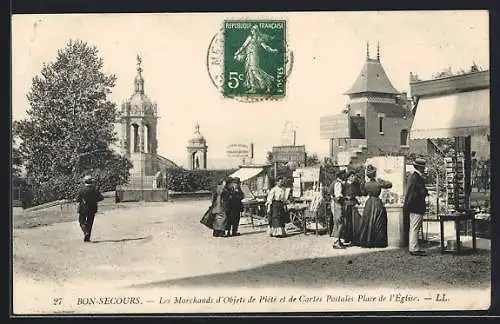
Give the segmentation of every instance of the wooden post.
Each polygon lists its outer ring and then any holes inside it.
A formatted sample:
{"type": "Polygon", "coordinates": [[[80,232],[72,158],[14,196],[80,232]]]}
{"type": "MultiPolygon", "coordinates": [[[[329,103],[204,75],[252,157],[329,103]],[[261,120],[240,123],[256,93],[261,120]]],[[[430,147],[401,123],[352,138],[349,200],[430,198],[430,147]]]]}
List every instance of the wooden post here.
{"type": "Polygon", "coordinates": [[[440,178],[439,175],[439,168],[437,171],[436,188],[437,197],[436,198],[436,215],[438,218],[439,214],[439,194],[440,196],[439,183],[440,178]]]}

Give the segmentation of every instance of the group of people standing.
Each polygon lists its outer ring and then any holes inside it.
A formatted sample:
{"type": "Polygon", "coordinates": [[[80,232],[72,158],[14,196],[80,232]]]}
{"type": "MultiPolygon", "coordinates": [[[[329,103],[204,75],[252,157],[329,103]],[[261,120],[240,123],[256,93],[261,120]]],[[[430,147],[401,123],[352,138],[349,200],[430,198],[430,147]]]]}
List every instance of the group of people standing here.
{"type": "Polygon", "coordinates": [[[332,183],[330,187],[332,219],[332,226],[330,235],[333,239],[333,243],[332,247],[336,249],[344,249],[348,246],[354,245],[364,247],[387,247],[387,213],[382,201],[379,197],[382,189],[392,188],[392,183],[376,178],[376,168],[371,165],[367,165],[365,174],[368,180],[361,187],[354,171],[347,171],[342,170],[336,174],[336,180],[332,183]],[[357,197],[362,196],[370,196],[365,204],[362,217],[358,217],[356,207],[359,203],[357,197]]]}
{"type": "MultiPolygon", "coordinates": [[[[236,178],[227,177],[222,180],[213,192],[212,197],[211,213],[213,214],[214,218],[212,225],[214,237],[222,237],[239,236],[238,228],[243,207],[242,199],[246,198],[241,188],[240,178],[236,178]]],[[[289,221],[288,212],[286,206],[288,192],[284,186],[284,178],[278,178],[275,186],[268,192],[266,203],[266,209],[269,223],[268,234],[272,237],[277,237],[281,238],[286,237],[285,224],[289,221]]]]}
{"type": "MultiPolygon", "coordinates": [[[[372,165],[367,165],[365,169],[365,183],[361,184],[355,172],[342,170],[336,174],[336,178],[329,188],[329,193],[331,197],[331,222],[330,235],[333,240],[332,248],[337,249],[344,249],[349,246],[357,246],[369,248],[382,248],[388,246],[387,223],[387,211],[380,197],[382,189],[388,189],[392,187],[392,183],[377,177],[377,169],[372,165]],[[368,196],[364,206],[362,215],[357,214],[358,196],[368,196]]],[[[224,178],[217,187],[212,196],[213,230],[213,237],[226,237],[239,235],[238,227],[243,206],[244,195],[238,178],[224,178]]],[[[419,244],[418,238],[426,208],[426,198],[428,194],[423,176],[425,169],[425,160],[417,158],[413,164],[415,171],[409,178],[404,201],[403,210],[409,221],[409,254],[421,256],[426,255],[419,244]]],[[[288,192],[284,185],[284,178],[278,178],[276,184],[267,194],[266,206],[269,223],[268,234],[272,237],[286,237],[285,224],[290,221],[287,208],[288,192]]]]}
{"type": "Polygon", "coordinates": [[[243,205],[242,201],[245,196],[241,188],[240,179],[236,177],[234,178],[226,177],[221,181],[213,192],[212,197],[212,203],[211,212],[214,216],[214,220],[212,224],[213,232],[213,237],[222,237],[239,236],[238,228],[240,220],[240,216],[243,209],[243,205]]]}
{"type": "MultiPolygon", "coordinates": [[[[341,171],[336,175],[336,179],[330,187],[332,218],[332,227],[330,235],[333,240],[333,249],[344,249],[348,246],[354,245],[369,248],[382,248],[388,246],[387,225],[387,211],[380,197],[381,189],[390,189],[393,183],[377,178],[377,169],[371,165],[367,165],[365,171],[366,180],[363,186],[359,184],[354,171],[341,171]],[[369,196],[364,206],[362,215],[358,216],[356,206],[359,202],[356,197],[369,196]]],[[[413,164],[415,170],[408,180],[403,207],[404,217],[409,218],[409,253],[418,256],[426,256],[425,252],[419,244],[418,234],[422,228],[423,217],[426,211],[426,198],[429,194],[425,186],[424,174],[426,163],[425,159],[416,159],[413,164]]]]}

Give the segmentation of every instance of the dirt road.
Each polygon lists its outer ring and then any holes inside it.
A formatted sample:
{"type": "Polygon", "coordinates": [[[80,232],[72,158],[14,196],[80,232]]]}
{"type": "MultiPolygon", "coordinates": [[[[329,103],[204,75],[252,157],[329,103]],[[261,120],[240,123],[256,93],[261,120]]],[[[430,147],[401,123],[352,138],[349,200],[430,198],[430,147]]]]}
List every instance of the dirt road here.
{"type": "MultiPolygon", "coordinates": [[[[105,292],[154,291],[160,292],[199,288],[210,290],[232,287],[236,288],[249,288],[296,287],[300,288],[329,287],[384,287],[395,289],[467,287],[481,289],[490,289],[490,252],[482,249],[475,255],[456,257],[431,251],[430,256],[423,258],[409,256],[404,249],[364,249],[353,247],[345,251],[333,250],[328,237],[298,234],[281,239],[267,237],[264,227],[241,226],[241,236],[230,238],[213,238],[210,231],[198,222],[208,205],[209,201],[185,201],[147,205],[142,207],[104,211],[96,216],[91,243],[83,243],[80,229],[76,221],[24,229],[13,229],[13,288],[15,313],[72,312],[88,312],[89,308],[78,307],[84,301],[60,301],[65,296],[83,296],[101,294],[105,292]]],[[[131,310],[126,305],[116,311],[131,310]]]]}

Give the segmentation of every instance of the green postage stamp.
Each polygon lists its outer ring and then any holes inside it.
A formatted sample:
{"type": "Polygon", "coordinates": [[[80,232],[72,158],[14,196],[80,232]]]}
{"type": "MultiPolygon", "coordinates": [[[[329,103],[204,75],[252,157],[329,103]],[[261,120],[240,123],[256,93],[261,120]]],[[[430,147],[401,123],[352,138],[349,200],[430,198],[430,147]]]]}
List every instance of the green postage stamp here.
{"type": "Polygon", "coordinates": [[[246,97],[250,96],[269,97],[285,97],[286,90],[286,21],[282,20],[229,20],[224,22],[224,77],[223,94],[228,97],[246,97]]]}

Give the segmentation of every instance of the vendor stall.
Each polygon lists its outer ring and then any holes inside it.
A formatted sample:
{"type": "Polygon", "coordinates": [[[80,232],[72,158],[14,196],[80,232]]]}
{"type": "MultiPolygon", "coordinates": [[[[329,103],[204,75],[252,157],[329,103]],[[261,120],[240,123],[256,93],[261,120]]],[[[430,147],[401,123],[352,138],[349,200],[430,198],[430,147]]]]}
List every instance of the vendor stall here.
{"type": "Polygon", "coordinates": [[[296,169],[293,173],[293,197],[299,199],[311,201],[313,199],[315,192],[320,191],[321,184],[320,183],[320,166],[316,167],[312,167],[302,168],[296,169]]]}
{"type": "Polygon", "coordinates": [[[258,197],[265,197],[269,189],[269,181],[272,165],[265,165],[243,165],[236,171],[230,175],[230,177],[236,177],[240,179],[241,183],[247,187],[251,192],[253,196],[258,197]]]}
{"type": "MultiPolygon", "coordinates": [[[[447,170],[446,181],[447,200],[445,212],[439,216],[441,222],[451,220],[455,221],[456,227],[456,241],[448,240],[445,248],[445,235],[441,229],[441,243],[444,251],[448,250],[461,251],[460,237],[460,227],[465,227],[464,233],[468,233],[467,223],[472,222],[473,228],[475,219],[474,212],[470,207],[471,181],[471,137],[487,138],[489,131],[489,102],[490,98],[489,85],[489,70],[433,80],[415,82],[411,84],[412,94],[417,100],[414,121],[410,133],[411,139],[440,139],[445,138],[454,139],[454,147],[450,156],[446,157],[445,161],[447,170]]],[[[475,242],[475,233],[473,229],[472,235],[475,242]]]]}
{"type": "Polygon", "coordinates": [[[243,216],[250,217],[251,226],[268,224],[266,222],[265,204],[267,193],[269,189],[269,176],[272,165],[242,165],[239,169],[230,175],[230,177],[236,177],[240,179],[241,183],[241,187],[245,197],[242,202],[244,209],[243,216]]]}
{"type": "Polygon", "coordinates": [[[309,230],[315,231],[316,234],[329,228],[327,224],[329,218],[326,214],[330,211],[325,210],[330,206],[325,201],[323,197],[323,190],[320,177],[321,173],[321,169],[318,165],[317,167],[309,167],[296,169],[293,173],[294,182],[293,183],[293,203],[289,204],[288,208],[290,212],[291,223],[305,233],[309,230]]]}

